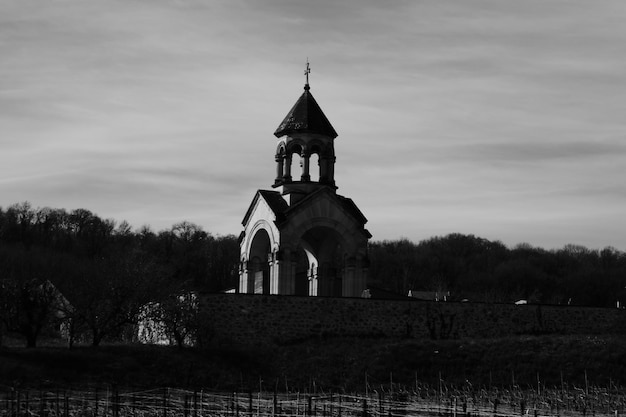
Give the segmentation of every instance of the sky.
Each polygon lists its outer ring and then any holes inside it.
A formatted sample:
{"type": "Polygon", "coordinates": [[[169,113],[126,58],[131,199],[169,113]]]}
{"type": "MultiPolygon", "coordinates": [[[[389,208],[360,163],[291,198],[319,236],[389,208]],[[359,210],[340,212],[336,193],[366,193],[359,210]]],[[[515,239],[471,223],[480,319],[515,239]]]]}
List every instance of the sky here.
{"type": "Polygon", "coordinates": [[[214,235],[240,234],[244,215],[257,189],[271,189],[275,175],[275,130],[303,91],[305,64],[309,59],[311,92],[340,136],[335,140],[337,193],[353,199],[367,218],[373,241],[407,238],[415,242],[452,233],[470,234],[514,247],[521,242],[552,250],[570,243],[596,249],[611,246],[626,252],[626,3],[622,0],[345,0],[0,0],[0,207],[27,201],[35,207],[85,208],[104,218],[162,231],[181,221],[191,221],[214,235]]]}

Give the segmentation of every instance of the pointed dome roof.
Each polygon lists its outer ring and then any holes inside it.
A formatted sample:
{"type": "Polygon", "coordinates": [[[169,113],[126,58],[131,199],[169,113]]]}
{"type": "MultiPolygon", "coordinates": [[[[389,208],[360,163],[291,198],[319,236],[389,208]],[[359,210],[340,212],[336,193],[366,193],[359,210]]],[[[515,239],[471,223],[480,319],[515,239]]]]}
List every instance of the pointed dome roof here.
{"type": "Polygon", "coordinates": [[[310,86],[306,84],[303,93],[273,134],[277,137],[281,137],[289,133],[297,132],[310,133],[315,133],[327,136],[333,138],[337,138],[337,133],[328,120],[315,100],[310,92],[310,86]]]}

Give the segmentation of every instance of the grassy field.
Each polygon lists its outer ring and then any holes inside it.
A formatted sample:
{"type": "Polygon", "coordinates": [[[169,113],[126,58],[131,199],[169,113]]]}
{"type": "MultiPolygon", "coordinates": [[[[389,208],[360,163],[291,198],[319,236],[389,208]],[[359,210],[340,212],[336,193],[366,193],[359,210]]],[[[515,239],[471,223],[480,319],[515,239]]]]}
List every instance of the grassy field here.
{"type": "Polygon", "coordinates": [[[108,385],[142,388],[171,387],[190,389],[199,388],[220,391],[270,390],[311,392],[318,390],[348,392],[393,388],[412,390],[415,386],[448,387],[507,387],[572,389],[590,386],[611,388],[626,384],[626,339],[615,336],[595,336],[542,336],[489,339],[434,341],[330,338],[310,340],[302,343],[263,351],[212,348],[204,350],[142,345],[108,345],[95,348],[79,346],[73,349],[52,345],[31,349],[13,346],[0,348],[0,385],[38,388],[44,386],[78,387],[108,385]]]}

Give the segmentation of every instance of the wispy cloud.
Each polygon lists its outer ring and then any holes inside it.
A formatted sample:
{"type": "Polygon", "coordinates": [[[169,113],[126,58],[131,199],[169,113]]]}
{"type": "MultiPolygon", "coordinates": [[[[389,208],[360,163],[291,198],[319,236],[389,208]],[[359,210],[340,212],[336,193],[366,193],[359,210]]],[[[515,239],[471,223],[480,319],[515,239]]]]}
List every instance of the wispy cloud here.
{"type": "Polygon", "coordinates": [[[454,231],[478,234],[512,244],[522,241],[549,246],[573,242],[597,247],[611,244],[626,250],[621,218],[626,206],[621,180],[625,167],[626,60],[621,52],[626,41],[626,4],[620,0],[555,0],[505,1],[497,0],[362,2],[251,1],[207,2],[194,0],[135,2],[117,0],[106,2],[69,0],[53,2],[2,0],[0,12],[0,206],[29,199],[35,205],[90,209],[104,216],[162,228],[183,220],[193,220],[214,233],[239,233],[239,223],[256,188],[268,188],[274,179],[274,130],[301,92],[303,63],[308,56],[312,63],[311,90],[338,132],[336,177],[340,192],[354,199],[364,212],[376,239],[406,236],[416,240],[454,231]]]}

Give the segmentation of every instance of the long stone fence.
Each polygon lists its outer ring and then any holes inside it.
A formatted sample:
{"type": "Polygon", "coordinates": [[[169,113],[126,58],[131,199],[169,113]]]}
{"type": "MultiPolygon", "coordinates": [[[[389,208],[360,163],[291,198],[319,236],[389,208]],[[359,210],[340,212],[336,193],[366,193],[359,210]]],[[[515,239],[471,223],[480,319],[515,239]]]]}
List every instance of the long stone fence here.
{"type": "Polygon", "coordinates": [[[358,298],[338,298],[240,294],[206,294],[201,297],[201,311],[206,324],[206,329],[217,343],[239,345],[282,345],[296,343],[307,339],[339,336],[362,337],[443,339],[504,337],[514,335],[562,334],[626,334],[626,310],[619,309],[548,305],[526,305],[456,302],[432,302],[413,300],[382,300],[358,298]]]}

